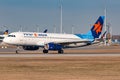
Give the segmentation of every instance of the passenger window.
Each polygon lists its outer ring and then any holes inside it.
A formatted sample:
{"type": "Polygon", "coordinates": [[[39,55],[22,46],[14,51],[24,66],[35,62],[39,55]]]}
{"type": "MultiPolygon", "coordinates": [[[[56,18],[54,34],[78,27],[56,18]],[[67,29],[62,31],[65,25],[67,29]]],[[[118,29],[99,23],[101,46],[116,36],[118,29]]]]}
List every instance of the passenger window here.
{"type": "Polygon", "coordinates": [[[8,35],[8,37],[17,37],[14,35],[8,35]]]}

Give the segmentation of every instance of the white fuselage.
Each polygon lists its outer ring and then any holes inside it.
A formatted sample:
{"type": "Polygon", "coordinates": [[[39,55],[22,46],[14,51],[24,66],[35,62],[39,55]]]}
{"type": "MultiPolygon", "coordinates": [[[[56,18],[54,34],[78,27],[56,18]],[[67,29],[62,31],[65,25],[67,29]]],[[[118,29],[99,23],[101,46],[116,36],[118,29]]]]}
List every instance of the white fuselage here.
{"type": "MultiPolygon", "coordinates": [[[[45,44],[53,42],[54,43],[59,43],[57,44],[62,43],[67,45],[71,45],[70,46],[72,45],[75,46],[78,44],[76,43],[74,45],[74,41],[75,42],[89,41],[86,39],[82,39],[79,37],[73,34],[64,34],[50,33],[43,33],[29,32],[16,32],[9,34],[7,38],[6,36],[4,40],[5,43],[14,45],[29,46],[29,45],[32,46],[30,45],[37,46],[44,46],[45,44]]],[[[87,43],[79,43],[79,45],[82,44],[82,45],[87,43]]]]}

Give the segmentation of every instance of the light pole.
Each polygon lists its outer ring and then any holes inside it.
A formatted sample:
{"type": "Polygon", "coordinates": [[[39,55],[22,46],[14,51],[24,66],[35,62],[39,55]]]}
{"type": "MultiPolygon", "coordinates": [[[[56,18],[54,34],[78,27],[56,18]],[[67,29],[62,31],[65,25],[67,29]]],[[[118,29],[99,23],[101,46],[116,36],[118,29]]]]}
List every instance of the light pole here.
{"type": "Polygon", "coordinates": [[[74,34],[74,25],[72,25],[72,34],[74,34]]]}
{"type": "Polygon", "coordinates": [[[62,33],[62,0],[60,0],[60,33],[62,33]]]}

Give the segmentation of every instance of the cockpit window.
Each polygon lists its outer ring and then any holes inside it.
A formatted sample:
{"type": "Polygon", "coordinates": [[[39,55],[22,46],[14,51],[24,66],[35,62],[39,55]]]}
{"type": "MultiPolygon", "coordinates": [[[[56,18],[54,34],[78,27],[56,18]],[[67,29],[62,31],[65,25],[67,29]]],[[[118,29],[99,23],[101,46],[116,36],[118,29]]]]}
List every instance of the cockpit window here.
{"type": "Polygon", "coordinates": [[[8,35],[8,37],[17,37],[14,35],[8,35]]]}

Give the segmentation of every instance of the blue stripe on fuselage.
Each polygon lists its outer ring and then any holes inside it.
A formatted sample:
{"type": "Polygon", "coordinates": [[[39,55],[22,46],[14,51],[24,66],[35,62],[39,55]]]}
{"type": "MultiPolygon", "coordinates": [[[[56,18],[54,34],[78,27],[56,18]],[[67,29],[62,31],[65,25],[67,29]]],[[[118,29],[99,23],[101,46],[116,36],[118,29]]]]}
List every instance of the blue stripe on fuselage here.
{"type": "Polygon", "coordinates": [[[84,34],[74,34],[77,36],[83,39],[88,39],[90,41],[94,41],[94,37],[92,35],[84,34]]]}

